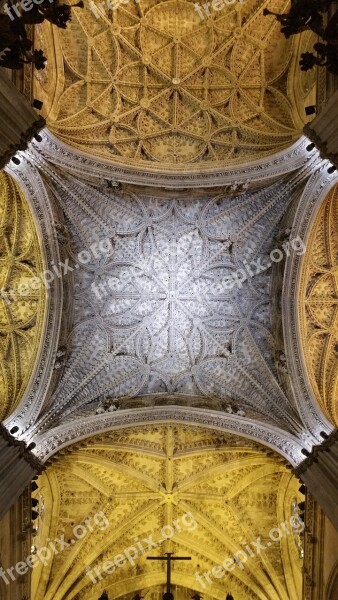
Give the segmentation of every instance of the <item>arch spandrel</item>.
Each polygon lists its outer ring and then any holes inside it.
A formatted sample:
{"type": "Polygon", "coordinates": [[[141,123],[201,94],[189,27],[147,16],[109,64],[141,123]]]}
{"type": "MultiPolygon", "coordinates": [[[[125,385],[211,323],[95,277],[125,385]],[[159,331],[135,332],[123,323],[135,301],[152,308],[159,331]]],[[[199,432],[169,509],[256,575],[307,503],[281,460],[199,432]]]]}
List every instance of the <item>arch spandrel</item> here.
{"type": "Polygon", "coordinates": [[[324,413],[334,425],[338,426],[338,224],[338,185],[334,186],[323,202],[314,221],[307,246],[307,252],[302,271],[302,282],[299,300],[299,311],[303,350],[310,380],[314,394],[324,413]]]}
{"type": "Polygon", "coordinates": [[[20,188],[10,176],[3,172],[0,175],[0,334],[0,418],[4,419],[18,406],[28,386],[39,352],[44,323],[46,304],[46,290],[42,284],[31,287],[30,283],[43,271],[43,253],[36,227],[28,204],[20,188]]]}
{"type": "MultiPolygon", "coordinates": [[[[174,169],[205,170],[211,167],[241,165],[276,153],[292,145],[300,136],[305,114],[300,103],[306,104],[315,82],[311,79],[296,89],[295,62],[300,50],[292,40],[286,40],[280,31],[280,27],[273,17],[262,17],[263,6],[250,2],[229,4],[202,19],[191,0],[167,0],[154,3],[149,0],[124,2],[115,10],[105,9],[105,4],[95,1],[81,10],[74,9],[71,25],[65,30],[52,30],[48,24],[39,27],[37,40],[48,56],[47,70],[36,74],[34,94],[44,101],[44,115],[53,134],[68,145],[100,158],[141,169],[151,165],[160,170],[174,169]]],[[[287,11],[289,2],[278,0],[263,4],[277,11],[287,11]]]]}

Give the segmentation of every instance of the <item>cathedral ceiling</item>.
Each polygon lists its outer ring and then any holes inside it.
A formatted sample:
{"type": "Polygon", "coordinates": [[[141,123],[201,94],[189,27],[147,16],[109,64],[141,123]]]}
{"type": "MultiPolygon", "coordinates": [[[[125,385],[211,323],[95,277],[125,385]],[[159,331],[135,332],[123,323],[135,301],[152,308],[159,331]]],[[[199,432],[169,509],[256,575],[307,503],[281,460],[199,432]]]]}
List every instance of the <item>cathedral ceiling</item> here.
{"type": "Polygon", "coordinates": [[[295,410],[279,382],[273,358],[274,342],[271,329],[270,294],[271,262],[269,252],[283,243],[277,237],[278,225],[289,203],[297,198],[301,177],[299,173],[263,189],[231,196],[211,192],[192,201],[170,193],[166,199],[148,191],[137,194],[124,189],[102,188],[102,182],[89,184],[53,168],[48,184],[63,211],[69,238],[62,246],[69,258],[72,271],[63,279],[72,285],[72,329],[57,361],[59,383],[39,421],[31,430],[38,432],[80,416],[93,416],[108,409],[156,405],[166,402],[228,410],[253,419],[276,425],[298,435],[301,429],[295,410]],[[100,239],[110,243],[109,252],[96,252],[100,239]],[[86,251],[86,265],[77,259],[86,251]]]}
{"type": "Polygon", "coordinates": [[[302,273],[302,280],[299,310],[304,354],[314,393],[325,414],[337,427],[338,423],[338,186],[336,185],[328,195],[321,207],[314,223],[308,245],[307,256],[302,273]]]}
{"type": "MultiPolygon", "coordinates": [[[[284,38],[274,17],[263,18],[262,12],[265,6],[280,13],[287,10],[290,2],[283,0],[235,2],[201,20],[192,0],[132,0],[120,3],[118,9],[110,10],[105,2],[93,1],[82,10],[74,10],[71,25],[65,30],[54,29],[48,23],[36,28],[36,45],[44,49],[48,59],[47,69],[36,72],[34,95],[44,101],[44,112],[49,128],[59,139],[76,148],[106,159],[143,168],[150,163],[167,168],[202,169],[207,166],[240,164],[272,154],[290,145],[299,137],[303,124],[304,106],[314,84],[313,74],[296,78],[294,70],[299,52],[296,42],[284,38]]],[[[311,42],[307,34],[304,38],[305,48],[311,42]]]]}
{"type": "Polygon", "coordinates": [[[38,354],[44,322],[45,306],[45,292],[43,285],[33,290],[26,285],[28,281],[42,271],[43,261],[39,239],[31,213],[23,194],[14,180],[2,172],[0,176],[0,419],[6,417],[19,403],[26,389],[34,368],[35,361],[38,354]]]}
{"type": "Polygon", "coordinates": [[[290,529],[279,541],[271,541],[270,531],[297,513],[296,504],[304,497],[298,493],[299,483],[286,468],[283,459],[260,445],[235,436],[201,428],[158,425],[102,434],[77,444],[58,454],[38,482],[39,488],[34,494],[40,501],[40,516],[35,524],[39,530],[32,541],[37,550],[63,535],[69,546],[33,571],[33,600],[94,600],[107,588],[110,599],[132,600],[136,592],[148,599],[152,598],[152,589],[164,591],[165,569],[161,561],[147,561],[146,556],[161,556],[165,551],[192,557],[191,561],[178,562],[173,566],[172,583],[179,588],[175,597],[188,600],[196,590],[206,598],[224,599],[230,589],[237,600],[299,600],[301,592],[302,539],[290,529]],[[194,574],[208,571],[247,544],[257,540],[259,535],[265,548],[229,573],[202,588],[194,574]],[[127,560],[111,574],[103,573],[102,580],[93,580],[96,568],[137,543],[142,542],[133,564],[127,560]],[[88,519],[92,526],[85,535],[75,541],[74,533],[88,519]],[[149,550],[145,541],[150,536],[159,545],[149,550]],[[106,520],[101,517],[95,526],[94,516],[102,510],[106,520]],[[174,531],[162,528],[167,525],[174,527],[174,531]]]}

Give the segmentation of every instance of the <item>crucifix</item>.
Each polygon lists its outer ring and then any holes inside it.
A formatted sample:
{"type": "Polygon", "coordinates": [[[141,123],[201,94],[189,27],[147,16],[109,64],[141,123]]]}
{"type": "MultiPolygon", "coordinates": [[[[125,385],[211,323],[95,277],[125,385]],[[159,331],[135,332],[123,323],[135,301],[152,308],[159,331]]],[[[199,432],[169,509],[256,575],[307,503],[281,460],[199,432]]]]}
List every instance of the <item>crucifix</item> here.
{"type": "Polygon", "coordinates": [[[191,557],[174,557],[172,552],[166,552],[165,556],[159,557],[147,557],[147,560],[166,560],[166,592],[163,596],[163,600],[173,600],[173,596],[171,593],[171,561],[178,560],[191,560],[191,557]]]}

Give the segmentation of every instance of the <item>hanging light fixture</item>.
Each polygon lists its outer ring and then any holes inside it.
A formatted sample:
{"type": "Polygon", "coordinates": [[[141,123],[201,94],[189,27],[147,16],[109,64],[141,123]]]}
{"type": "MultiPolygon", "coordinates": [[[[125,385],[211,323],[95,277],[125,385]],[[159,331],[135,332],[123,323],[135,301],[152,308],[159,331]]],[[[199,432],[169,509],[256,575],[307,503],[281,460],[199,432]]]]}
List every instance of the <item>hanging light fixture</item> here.
{"type": "Polygon", "coordinates": [[[12,69],[22,69],[25,64],[33,64],[36,69],[44,69],[47,60],[42,51],[33,49],[33,41],[28,38],[25,26],[30,25],[39,24],[46,20],[60,28],[66,28],[67,24],[71,19],[71,10],[75,8],[83,8],[84,4],[83,0],[74,5],[60,4],[60,0],[54,0],[53,5],[47,4],[33,4],[29,9],[25,8],[23,12],[18,14],[16,6],[11,3],[5,6],[6,8],[5,13],[0,13],[0,67],[12,69]],[[16,10],[14,15],[12,9],[16,10]]]}

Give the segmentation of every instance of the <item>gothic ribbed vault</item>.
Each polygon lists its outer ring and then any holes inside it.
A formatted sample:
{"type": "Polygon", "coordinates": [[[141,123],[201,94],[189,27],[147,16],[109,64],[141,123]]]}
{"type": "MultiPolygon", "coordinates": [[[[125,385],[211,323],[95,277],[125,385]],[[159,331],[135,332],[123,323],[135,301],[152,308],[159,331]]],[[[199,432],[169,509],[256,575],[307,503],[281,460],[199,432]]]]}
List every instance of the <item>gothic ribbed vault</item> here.
{"type": "Polygon", "coordinates": [[[5,173],[0,173],[0,418],[3,419],[11,413],[20,402],[29,383],[39,351],[44,323],[46,291],[43,286],[37,286],[33,289],[26,286],[27,282],[43,270],[42,250],[34,221],[29,207],[24,195],[15,181],[5,173]]]}
{"type": "Polygon", "coordinates": [[[97,414],[107,411],[165,404],[177,404],[220,410],[224,414],[237,414],[238,423],[243,419],[281,428],[293,435],[306,436],[294,407],[281,382],[273,359],[274,343],[271,327],[270,287],[273,262],[269,253],[278,247],[278,258],[283,257],[283,239],[278,232],[279,223],[289,204],[297,199],[303,177],[302,170],[296,170],[293,176],[251,192],[242,188],[225,194],[209,191],[187,199],[180,193],[139,189],[103,187],[102,181],[92,178],[91,184],[56,167],[51,168],[46,164],[42,174],[64,215],[64,226],[70,234],[63,242],[63,250],[70,259],[71,270],[63,279],[70,286],[71,300],[69,315],[72,327],[62,349],[63,358],[57,360],[58,384],[36,423],[39,407],[36,402],[31,413],[32,425],[25,430],[27,438],[80,418],[96,418],[97,414]],[[98,251],[99,243],[109,240],[109,251],[98,251]],[[82,260],[82,251],[86,251],[85,264],[82,260]],[[245,278],[236,275],[240,268],[245,278]]]}
{"type": "Polygon", "coordinates": [[[280,540],[273,542],[269,534],[270,530],[296,514],[296,505],[302,498],[298,491],[299,484],[286,468],[284,460],[259,444],[246,441],[236,436],[199,428],[158,425],[108,433],[91,438],[60,453],[54,463],[39,480],[39,490],[34,494],[46,508],[37,522],[39,530],[34,542],[39,547],[47,546],[47,538],[54,540],[64,533],[66,540],[74,539],[73,529],[102,509],[110,526],[98,527],[54,557],[46,567],[40,565],[33,573],[33,600],[91,600],[100,596],[103,589],[108,589],[109,598],[132,597],[137,591],[147,598],[151,597],[153,586],[164,586],[165,572],[162,563],[146,561],[146,556],[172,551],[182,556],[192,556],[191,562],[177,563],[173,570],[173,584],[200,592],[203,596],[223,600],[227,590],[231,589],[236,600],[298,600],[300,596],[302,541],[298,533],[290,529],[280,540]],[[204,573],[241,548],[240,541],[253,542],[259,535],[266,549],[247,561],[243,570],[239,567],[204,588],[196,581],[195,572],[204,573]],[[140,554],[133,565],[128,562],[112,574],[106,574],[95,584],[87,572],[95,573],[94,569],[150,535],[157,542],[162,539],[157,548],[140,554]],[[183,528],[168,540],[163,539],[162,528],[189,513],[192,517],[180,522],[183,528]]]}
{"type": "Polygon", "coordinates": [[[280,32],[280,26],[272,17],[264,18],[261,13],[267,7],[278,12],[287,10],[290,2],[283,0],[266,0],[262,2],[232,2],[203,20],[197,13],[193,0],[144,0],[124,2],[113,10],[96,0],[81,10],[75,10],[71,25],[65,30],[56,30],[44,23],[37,33],[36,46],[44,48],[48,57],[47,70],[35,74],[35,95],[44,101],[44,112],[50,129],[59,139],[76,148],[115,162],[134,165],[142,169],[150,163],[167,168],[195,168],[199,170],[216,165],[240,164],[272,154],[290,145],[299,137],[305,118],[304,107],[309,100],[315,81],[312,73],[295,78],[295,68],[300,52],[311,46],[312,36],[307,34],[300,41],[286,40],[280,32]]]}
{"type": "MultiPolygon", "coordinates": [[[[21,164],[7,167],[23,183],[40,224],[41,247],[32,216],[20,190],[7,175],[0,175],[0,290],[0,415],[19,440],[36,444],[32,453],[48,466],[38,482],[39,515],[32,540],[37,551],[64,534],[69,546],[32,571],[33,600],[94,600],[106,587],[110,599],[132,600],[137,591],[148,600],[161,598],[165,580],[163,564],[147,562],[144,555],[93,585],[89,572],[134,544],[189,513],[196,524],[161,542],[161,551],[192,555],[191,563],[176,563],[172,571],[177,600],[189,600],[197,590],[205,600],[223,600],[230,589],[236,600],[300,600],[303,539],[290,528],[278,541],[268,533],[299,513],[299,484],[288,468],[299,464],[330,427],[305,386],[294,385],[303,363],[296,354],[298,328],[291,319],[299,266],[303,260],[305,232],[296,222],[308,195],[319,195],[331,181],[316,151],[308,153],[302,133],[305,106],[315,102],[315,73],[299,72],[299,55],[314,45],[311,32],[286,41],[275,18],[262,16],[264,7],[281,13],[289,8],[289,0],[237,1],[201,20],[192,0],[124,0],[116,10],[94,0],[82,10],[73,8],[71,25],[63,31],[45,23],[35,28],[35,43],[48,57],[47,69],[34,72],[34,96],[44,101],[43,112],[49,127],[20,157],[21,164]],[[194,578],[260,537],[265,550],[206,589],[194,578]],[[45,269],[52,275],[49,286],[23,294],[13,305],[6,302],[7,287],[15,288],[45,269]],[[74,527],[103,510],[110,526],[71,543],[74,527]]],[[[298,300],[305,355],[316,400],[332,422],[338,423],[337,410],[337,197],[335,189],[319,210],[307,248],[298,300]]]]}
{"type": "Polygon", "coordinates": [[[338,224],[338,186],[336,185],[322,204],[313,225],[308,244],[308,249],[304,263],[302,274],[301,294],[299,300],[299,310],[303,344],[303,350],[313,390],[316,397],[324,412],[332,422],[338,425],[338,224]]]}

